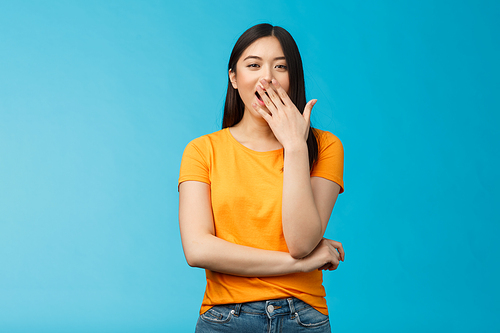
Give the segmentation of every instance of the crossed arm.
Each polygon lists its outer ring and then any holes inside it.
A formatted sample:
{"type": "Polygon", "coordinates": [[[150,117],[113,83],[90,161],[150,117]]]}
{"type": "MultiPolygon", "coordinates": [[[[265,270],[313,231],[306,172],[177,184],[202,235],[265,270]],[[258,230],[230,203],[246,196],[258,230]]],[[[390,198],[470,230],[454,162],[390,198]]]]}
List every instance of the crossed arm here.
{"type": "MultiPolygon", "coordinates": [[[[179,217],[182,242],[186,260],[190,266],[203,268],[223,273],[248,277],[257,276],[273,276],[299,272],[308,272],[319,268],[332,270],[337,268],[339,260],[343,260],[344,256],[342,245],[338,242],[322,238],[328,220],[340,187],[335,183],[322,178],[314,177],[310,181],[313,195],[318,198],[319,216],[325,219],[321,224],[321,232],[314,239],[304,242],[311,247],[308,254],[302,258],[295,258],[289,253],[285,252],[264,250],[240,245],[226,241],[215,236],[210,196],[210,186],[206,183],[194,181],[187,181],[180,184],[179,189],[179,217]],[[337,193],[332,196],[326,194],[337,193]]],[[[303,232],[304,228],[294,228],[289,235],[294,235],[293,230],[297,233],[303,232]]],[[[301,240],[300,234],[295,234],[296,239],[301,240]]],[[[289,247],[289,239],[286,240],[289,247]]]]}

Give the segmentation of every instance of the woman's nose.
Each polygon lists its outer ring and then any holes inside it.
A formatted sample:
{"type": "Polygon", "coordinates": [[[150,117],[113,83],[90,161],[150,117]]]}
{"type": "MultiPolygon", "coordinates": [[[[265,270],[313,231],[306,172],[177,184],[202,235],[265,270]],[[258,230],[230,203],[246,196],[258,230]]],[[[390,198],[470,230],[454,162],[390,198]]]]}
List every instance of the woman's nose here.
{"type": "Polygon", "coordinates": [[[265,74],[260,78],[266,80],[267,82],[271,83],[271,82],[273,78],[271,70],[271,68],[267,68],[264,72],[263,74],[265,74]]]}

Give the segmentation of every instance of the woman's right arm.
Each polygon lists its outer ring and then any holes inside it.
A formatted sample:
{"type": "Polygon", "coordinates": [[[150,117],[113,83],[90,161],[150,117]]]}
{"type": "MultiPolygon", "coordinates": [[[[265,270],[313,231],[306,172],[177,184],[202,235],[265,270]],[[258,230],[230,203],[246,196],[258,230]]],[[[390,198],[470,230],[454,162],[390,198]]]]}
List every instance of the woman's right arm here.
{"type": "Polygon", "coordinates": [[[338,250],[343,253],[342,246],[337,242],[331,240],[323,239],[314,251],[307,257],[300,259],[294,259],[286,252],[265,250],[239,245],[226,241],[215,236],[210,194],[210,186],[206,183],[194,181],[185,181],[179,185],[179,217],[181,237],[185,256],[187,261],[190,266],[203,268],[217,272],[248,277],[259,276],[273,276],[301,272],[308,272],[320,268],[332,270],[337,268],[340,257],[338,250]]]}

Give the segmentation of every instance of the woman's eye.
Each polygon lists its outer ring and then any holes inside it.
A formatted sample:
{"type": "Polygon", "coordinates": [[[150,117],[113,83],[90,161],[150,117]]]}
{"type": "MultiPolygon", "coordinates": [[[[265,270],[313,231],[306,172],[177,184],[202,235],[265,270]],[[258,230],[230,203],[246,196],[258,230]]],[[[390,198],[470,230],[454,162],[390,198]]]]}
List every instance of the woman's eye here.
{"type": "Polygon", "coordinates": [[[281,69],[282,69],[286,70],[287,68],[287,66],[285,65],[276,65],[276,68],[281,69]]]}
{"type": "Polygon", "coordinates": [[[259,67],[259,65],[257,64],[250,64],[246,67],[255,68],[259,67]]]}

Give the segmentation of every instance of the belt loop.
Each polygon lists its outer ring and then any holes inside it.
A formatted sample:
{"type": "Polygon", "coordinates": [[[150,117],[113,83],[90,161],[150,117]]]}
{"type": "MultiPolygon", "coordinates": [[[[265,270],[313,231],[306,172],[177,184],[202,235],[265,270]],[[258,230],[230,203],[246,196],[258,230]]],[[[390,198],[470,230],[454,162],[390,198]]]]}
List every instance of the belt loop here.
{"type": "Polygon", "coordinates": [[[295,319],[295,314],[296,314],[293,301],[293,298],[288,298],[287,300],[289,304],[290,311],[291,317],[291,319],[295,319]]]}
{"type": "Polygon", "coordinates": [[[239,303],[235,305],[234,314],[235,316],[239,316],[241,309],[242,304],[240,303],[239,303]]]}

